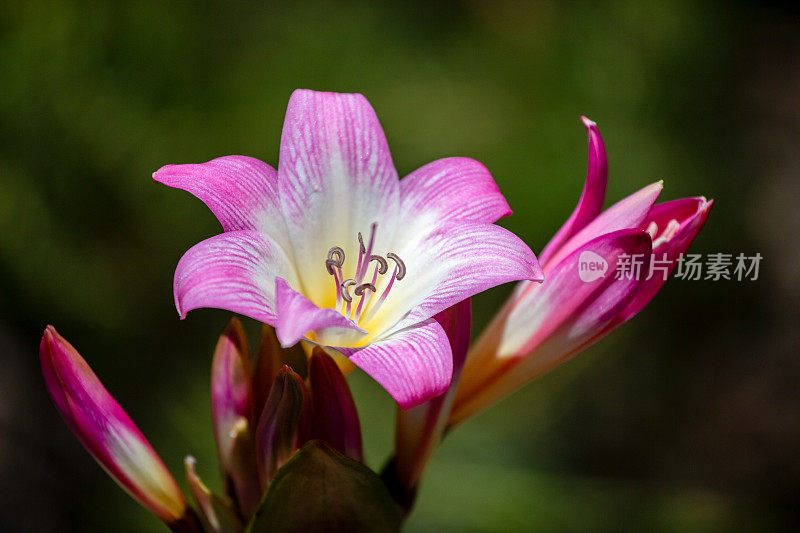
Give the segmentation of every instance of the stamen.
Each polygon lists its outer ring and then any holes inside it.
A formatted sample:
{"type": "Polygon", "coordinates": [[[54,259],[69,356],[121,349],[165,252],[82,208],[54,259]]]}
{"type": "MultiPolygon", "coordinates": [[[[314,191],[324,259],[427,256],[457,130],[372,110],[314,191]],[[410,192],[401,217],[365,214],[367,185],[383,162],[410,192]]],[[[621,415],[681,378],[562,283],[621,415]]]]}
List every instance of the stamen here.
{"type": "Polygon", "coordinates": [[[671,219],[668,224],[664,232],[664,236],[670,239],[674,237],[677,233],[680,228],[680,224],[676,219],[671,219]]]}
{"type": "Polygon", "coordinates": [[[656,223],[657,222],[651,221],[646,230],[646,232],[650,234],[651,238],[651,239],[655,239],[657,234],[658,227],[656,223]]]}
{"type": "Polygon", "coordinates": [[[371,283],[363,283],[359,285],[354,289],[354,294],[360,296],[362,296],[365,290],[369,290],[373,292],[376,292],[376,287],[371,283]]]}
{"type": "Polygon", "coordinates": [[[668,223],[663,233],[658,238],[653,241],[652,248],[654,249],[664,243],[669,241],[676,235],[680,228],[680,224],[676,219],[671,219],[668,223]]]}
{"type": "Polygon", "coordinates": [[[345,260],[345,254],[342,248],[338,247],[339,246],[334,246],[329,250],[328,255],[328,261],[333,261],[337,266],[341,267],[345,260]],[[336,259],[333,257],[336,256],[336,259]]]}
{"type": "Polygon", "coordinates": [[[363,283],[358,285],[354,291],[356,295],[360,296],[360,299],[355,311],[355,322],[358,323],[360,319],[362,310],[365,308],[365,304],[373,293],[375,293],[377,289],[373,283],[363,283]],[[365,289],[371,291],[369,295],[365,297],[364,293],[365,289]]]}
{"type": "Polygon", "coordinates": [[[362,234],[358,231],[357,236],[359,244],[359,256],[353,279],[344,279],[343,270],[345,259],[345,251],[336,245],[330,249],[325,264],[327,272],[334,277],[336,296],[336,303],[335,308],[345,316],[359,323],[363,313],[367,313],[366,321],[371,319],[385,301],[395,282],[403,279],[406,274],[406,266],[403,260],[396,254],[392,252],[388,253],[385,258],[372,252],[374,247],[377,224],[372,222],[369,240],[366,246],[362,234]],[[387,259],[391,259],[395,264],[391,277],[376,302],[372,302],[373,295],[377,294],[378,276],[388,274],[389,266],[387,259]],[[371,282],[364,282],[371,262],[376,262],[371,282]],[[359,301],[355,309],[353,309],[353,294],[359,297],[359,301]]]}
{"type": "Polygon", "coordinates": [[[359,278],[358,274],[360,272],[366,251],[363,241],[362,235],[359,231],[357,235],[359,243],[359,256],[355,272],[355,279],[359,278]]]}
{"type": "Polygon", "coordinates": [[[380,274],[385,274],[388,270],[388,262],[382,256],[374,255],[370,255],[370,262],[376,261],[380,264],[376,268],[376,272],[380,274]]]}
{"type": "Polygon", "coordinates": [[[363,256],[363,261],[360,260],[357,269],[356,279],[358,283],[362,283],[368,267],[369,262],[372,260],[372,254],[377,224],[372,222],[371,226],[371,230],[369,242],[366,248],[364,248],[363,239],[359,232],[359,238],[361,253],[360,255],[363,256]]]}
{"type": "Polygon", "coordinates": [[[364,254],[367,252],[366,251],[361,232],[360,233],[359,231],[357,235],[360,247],[360,254],[364,254]]]}
{"type": "Polygon", "coordinates": [[[334,267],[338,267],[337,268],[341,266],[342,265],[335,260],[331,259],[327,259],[326,262],[326,268],[329,274],[334,275],[334,267]]]}
{"type": "Polygon", "coordinates": [[[392,259],[396,263],[398,271],[396,275],[396,278],[398,281],[404,279],[406,272],[406,267],[404,263],[399,256],[392,252],[387,253],[387,258],[392,259]]]}
{"type": "Polygon", "coordinates": [[[356,310],[356,321],[360,320],[362,310],[367,308],[371,300],[373,294],[377,291],[376,286],[379,273],[384,275],[388,270],[388,263],[382,256],[372,255],[370,261],[377,261],[378,263],[374,270],[371,284],[372,290],[366,297],[363,295],[363,291],[356,310]]]}
{"type": "Polygon", "coordinates": [[[342,297],[349,305],[352,301],[352,297],[349,292],[349,287],[355,285],[356,285],[356,281],[352,279],[348,279],[341,283],[342,297]]]}
{"type": "MultiPolygon", "coordinates": [[[[336,308],[338,309],[342,303],[342,291],[340,290],[341,284],[341,269],[337,267],[332,273],[334,277],[335,288],[336,294],[336,308]]],[[[329,267],[329,273],[331,270],[329,267]]]]}

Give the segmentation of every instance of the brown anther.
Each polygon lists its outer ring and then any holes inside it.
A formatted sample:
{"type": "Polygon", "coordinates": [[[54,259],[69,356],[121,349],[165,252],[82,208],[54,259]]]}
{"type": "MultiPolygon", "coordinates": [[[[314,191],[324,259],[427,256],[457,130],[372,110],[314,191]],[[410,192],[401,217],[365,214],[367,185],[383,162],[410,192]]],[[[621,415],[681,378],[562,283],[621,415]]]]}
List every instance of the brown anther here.
{"type": "Polygon", "coordinates": [[[370,262],[375,261],[379,262],[378,273],[381,274],[385,274],[388,269],[388,264],[386,260],[382,256],[376,255],[371,255],[370,262]]]}
{"type": "Polygon", "coordinates": [[[356,285],[356,281],[352,279],[348,279],[341,283],[342,293],[342,297],[347,303],[352,302],[352,297],[349,292],[349,286],[356,285]]]}
{"type": "Polygon", "coordinates": [[[363,295],[363,292],[368,289],[372,291],[373,293],[376,292],[376,288],[373,284],[369,283],[363,283],[359,285],[354,289],[354,293],[359,296],[363,295]]]}
{"type": "Polygon", "coordinates": [[[387,253],[387,258],[392,260],[396,263],[398,271],[396,275],[396,278],[398,281],[404,279],[406,272],[406,267],[404,263],[397,254],[391,252],[387,253]]]}

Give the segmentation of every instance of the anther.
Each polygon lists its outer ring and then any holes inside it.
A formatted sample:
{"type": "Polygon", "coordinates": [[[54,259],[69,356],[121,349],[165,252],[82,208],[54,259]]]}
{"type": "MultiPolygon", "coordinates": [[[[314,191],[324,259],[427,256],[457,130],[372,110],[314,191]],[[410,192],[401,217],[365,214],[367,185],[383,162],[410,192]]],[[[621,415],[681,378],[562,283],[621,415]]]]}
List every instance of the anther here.
{"type": "Polygon", "coordinates": [[[386,273],[388,269],[388,264],[386,260],[382,256],[376,255],[371,255],[370,262],[377,261],[379,264],[377,271],[381,275],[386,273]]]}
{"type": "Polygon", "coordinates": [[[656,238],[658,229],[658,225],[653,221],[651,221],[646,230],[646,232],[650,234],[651,238],[654,239],[656,238]]]}
{"type": "Polygon", "coordinates": [[[397,264],[398,271],[395,277],[398,281],[403,279],[406,273],[406,267],[404,263],[399,256],[392,252],[386,253],[386,257],[393,260],[397,264]]]}
{"type": "Polygon", "coordinates": [[[671,219],[662,233],[658,238],[654,239],[652,245],[654,249],[664,243],[669,241],[676,235],[680,228],[680,224],[676,219],[671,219]]]}
{"type": "Polygon", "coordinates": [[[356,285],[356,281],[352,279],[348,279],[341,283],[342,293],[342,297],[346,302],[351,303],[352,301],[352,297],[349,292],[349,286],[356,285]]]}
{"type": "Polygon", "coordinates": [[[343,264],[345,260],[345,254],[342,248],[335,246],[330,249],[328,253],[328,259],[332,259],[335,254],[338,258],[336,259],[338,263],[343,264]]]}
{"type": "Polygon", "coordinates": [[[354,289],[354,291],[355,295],[362,296],[365,290],[369,290],[373,292],[373,294],[377,290],[375,286],[371,283],[363,283],[359,285],[354,289]]]}
{"type": "Polygon", "coordinates": [[[364,244],[363,239],[361,232],[357,232],[359,233],[357,235],[360,247],[360,251],[361,255],[366,253],[366,249],[364,244]]]}
{"type": "Polygon", "coordinates": [[[334,267],[338,267],[342,265],[335,260],[331,259],[327,259],[326,262],[326,267],[327,271],[330,275],[334,275],[334,267]]]}
{"type": "Polygon", "coordinates": [[[329,274],[334,275],[333,266],[341,268],[345,260],[345,254],[342,248],[338,247],[332,247],[328,253],[328,257],[326,261],[326,268],[329,274]],[[334,260],[334,256],[336,257],[334,260]]]}

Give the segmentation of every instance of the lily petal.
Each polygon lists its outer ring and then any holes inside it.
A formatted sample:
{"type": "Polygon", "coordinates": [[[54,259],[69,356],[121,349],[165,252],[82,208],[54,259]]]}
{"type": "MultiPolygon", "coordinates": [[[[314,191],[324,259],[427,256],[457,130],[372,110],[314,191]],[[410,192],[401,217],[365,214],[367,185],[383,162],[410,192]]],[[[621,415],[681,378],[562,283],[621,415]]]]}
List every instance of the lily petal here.
{"type": "Polygon", "coordinates": [[[681,199],[655,205],[642,225],[644,229],[652,223],[656,224],[658,228],[664,228],[673,220],[679,224],[679,228],[674,235],[656,246],[653,252],[653,261],[668,261],[668,267],[665,273],[660,273],[653,272],[653,276],[644,276],[637,289],[635,296],[620,314],[614,327],[627,321],[640,311],[644,306],[648,304],[663,285],[676,266],[678,257],[687,251],[703,226],[710,212],[713,202],[701,197],[681,199]]]}
{"type": "Polygon", "coordinates": [[[245,156],[234,155],[222,157],[200,164],[189,164],[167,165],[152,174],[155,180],[168,186],[187,191],[205,203],[221,223],[224,231],[255,230],[269,235],[283,245],[287,242],[285,238],[286,231],[282,219],[279,215],[279,201],[277,181],[277,171],[269,165],[257,159],[245,156]]]}
{"type": "Polygon", "coordinates": [[[451,380],[453,367],[452,355],[447,335],[441,325],[432,318],[416,325],[395,333],[387,338],[362,348],[335,348],[379,383],[403,409],[409,409],[441,394],[446,390],[451,380]]]}
{"type": "Polygon", "coordinates": [[[618,202],[606,210],[579,231],[554,253],[543,269],[547,273],[558,265],[558,263],[593,239],[603,235],[627,228],[638,228],[647,216],[663,187],[663,182],[660,181],[647,186],[618,202]]]}
{"type": "Polygon", "coordinates": [[[238,319],[232,318],[218,341],[212,362],[211,379],[211,391],[212,413],[216,441],[221,464],[227,465],[232,444],[230,436],[235,422],[242,417],[249,420],[253,420],[253,393],[251,385],[251,370],[245,333],[238,319]]]}
{"type": "Polygon", "coordinates": [[[252,387],[251,369],[245,332],[238,319],[232,318],[217,344],[212,362],[211,379],[211,399],[214,433],[220,464],[230,496],[239,503],[240,508],[247,508],[259,500],[260,490],[257,478],[252,475],[256,468],[254,454],[241,456],[242,439],[252,443],[253,435],[241,435],[243,420],[249,422],[244,426],[249,430],[253,427],[254,413],[254,393],[252,387]]]}
{"type": "MultiPolygon", "coordinates": [[[[414,171],[400,181],[401,208],[407,220],[431,219],[439,221],[463,220],[475,222],[493,223],[502,217],[510,215],[512,211],[488,170],[484,165],[473,159],[462,157],[453,157],[434,161],[414,171]]],[[[424,228],[427,221],[419,224],[424,228]]]]}
{"type": "Polygon", "coordinates": [[[294,271],[283,250],[266,235],[255,231],[235,231],[214,236],[195,245],[184,254],[177,266],[174,281],[174,292],[176,307],[182,319],[191,310],[204,307],[223,309],[238,313],[273,325],[275,321],[274,287],[276,274],[294,280],[294,271]]]}
{"type": "Polygon", "coordinates": [[[284,364],[288,365],[301,375],[305,375],[306,354],[300,343],[288,350],[282,349],[276,335],[274,328],[266,324],[262,324],[259,342],[253,370],[253,384],[255,413],[261,413],[275,378],[284,364]]]}
{"type": "Polygon", "coordinates": [[[243,526],[231,507],[230,501],[224,499],[213,493],[203,482],[196,472],[196,461],[194,457],[188,455],[184,460],[188,486],[193,498],[200,512],[200,519],[208,533],[234,533],[242,530],[243,526]]]}
{"type": "Polygon", "coordinates": [[[521,280],[542,281],[543,274],[534,254],[526,244],[510,231],[496,225],[456,221],[437,225],[404,246],[398,254],[405,259],[407,273],[402,282],[402,290],[391,293],[381,308],[363,327],[372,333],[379,334],[374,329],[380,324],[395,324],[390,331],[396,331],[427,319],[449,307],[478,293],[506,282],[521,280]]]}
{"type": "Polygon", "coordinates": [[[395,437],[395,455],[392,466],[396,479],[404,489],[407,499],[411,498],[426,466],[442,437],[448,420],[468,351],[471,331],[471,301],[467,299],[436,315],[435,319],[444,329],[451,345],[453,361],[453,377],[446,393],[423,404],[408,410],[397,409],[395,437]]]}
{"type": "Polygon", "coordinates": [[[327,294],[331,292],[323,263],[331,246],[341,246],[348,257],[358,257],[356,236],[359,231],[368,236],[371,223],[377,223],[376,250],[383,250],[394,236],[399,195],[399,181],[382,128],[373,109],[362,95],[295,90],[290,99],[282,133],[278,171],[281,206],[291,240],[295,262],[301,268],[302,292],[308,295],[327,294]]]}
{"type": "Polygon", "coordinates": [[[362,337],[367,332],[356,325],[354,321],[346,317],[335,309],[318,307],[306,297],[292,289],[284,279],[276,277],[276,300],[277,320],[275,326],[277,337],[283,347],[293,346],[310,331],[319,332],[331,328],[338,330],[352,330],[362,337]]]}
{"type": "Polygon", "coordinates": [[[191,512],[177,484],[161,460],[146,439],[124,411],[107,391],[82,357],[51,325],[44,332],[40,347],[40,359],[45,383],[58,411],[86,449],[114,480],[137,501],[173,527],[186,520],[191,512]]]}
{"type": "Polygon", "coordinates": [[[228,463],[226,467],[230,474],[226,482],[226,490],[229,496],[236,502],[236,506],[242,517],[251,517],[258,506],[262,493],[256,460],[256,449],[254,425],[249,422],[245,417],[241,417],[236,420],[231,430],[230,437],[232,444],[228,463]]]}
{"type": "Polygon", "coordinates": [[[276,473],[298,447],[298,434],[302,432],[301,425],[306,417],[307,401],[307,391],[302,379],[286,365],[279,372],[271,389],[270,394],[260,417],[256,433],[258,468],[262,489],[266,489],[276,473]]]}
{"type": "Polygon", "coordinates": [[[309,385],[311,397],[311,410],[309,439],[322,439],[339,452],[363,463],[362,438],[358,414],[352,395],[345,379],[336,362],[320,347],[315,347],[309,362],[309,385]]]}
{"type": "Polygon", "coordinates": [[[589,242],[558,263],[542,285],[535,286],[521,296],[515,297],[498,318],[491,324],[474,345],[466,364],[449,424],[453,425],[500,399],[527,382],[567,359],[599,338],[597,334],[612,324],[635,294],[640,281],[634,276],[617,279],[614,268],[622,254],[637,255],[642,261],[642,272],[646,271],[651,255],[651,242],[648,234],[638,229],[627,229],[601,236],[589,242]],[[610,266],[604,277],[584,282],[579,275],[579,263],[585,251],[591,253],[593,258],[600,257],[610,266]]]}
{"type": "Polygon", "coordinates": [[[602,210],[608,179],[608,165],[605,147],[596,124],[583,115],[581,119],[588,132],[588,145],[589,143],[587,177],[581,197],[577,206],[569,218],[545,247],[539,256],[541,264],[546,264],[556,251],[580,230],[597,217],[602,210]]]}

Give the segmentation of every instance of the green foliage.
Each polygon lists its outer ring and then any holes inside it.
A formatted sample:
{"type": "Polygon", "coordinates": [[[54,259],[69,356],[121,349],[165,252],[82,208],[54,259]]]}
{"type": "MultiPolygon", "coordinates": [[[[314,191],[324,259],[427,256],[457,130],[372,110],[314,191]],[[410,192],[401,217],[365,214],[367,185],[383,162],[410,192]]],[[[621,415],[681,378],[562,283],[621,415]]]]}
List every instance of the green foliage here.
{"type": "Polygon", "coordinates": [[[303,533],[313,531],[352,533],[387,533],[400,531],[401,512],[378,476],[364,465],[341,454],[322,441],[314,440],[302,447],[280,470],[272,483],[248,529],[248,533],[265,533],[278,531],[288,533],[303,533]]]}

